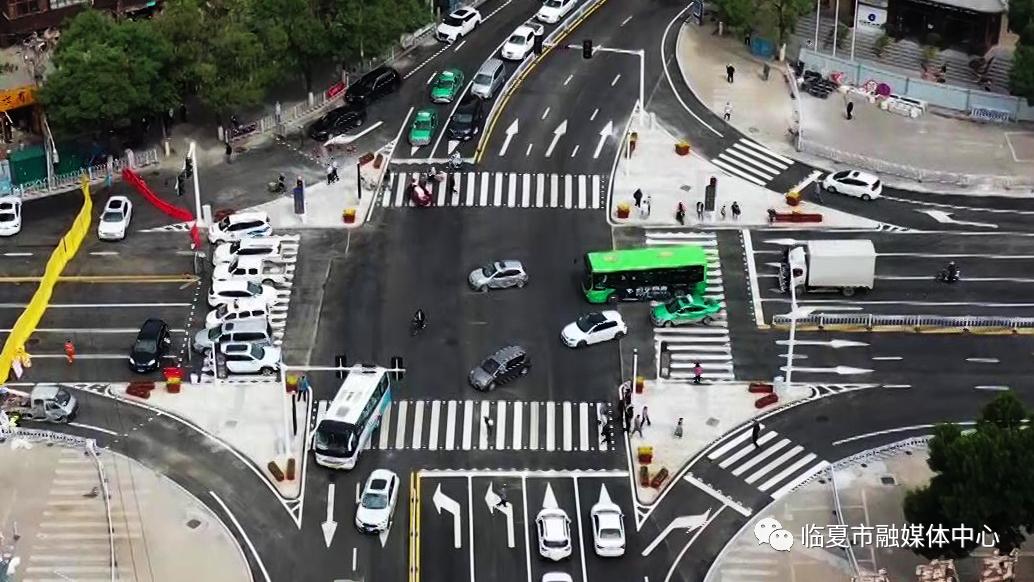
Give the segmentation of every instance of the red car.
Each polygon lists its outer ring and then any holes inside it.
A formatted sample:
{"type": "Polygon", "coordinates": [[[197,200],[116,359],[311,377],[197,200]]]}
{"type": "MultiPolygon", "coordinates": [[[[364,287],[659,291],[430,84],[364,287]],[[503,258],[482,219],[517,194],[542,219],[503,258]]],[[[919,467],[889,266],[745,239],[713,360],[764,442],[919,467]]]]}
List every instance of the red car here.
{"type": "Polygon", "coordinates": [[[414,180],[409,187],[409,198],[415,206],[424,208],[433,206],[434,202],[434,195],[428,184],[421,184],[414,180]]]}

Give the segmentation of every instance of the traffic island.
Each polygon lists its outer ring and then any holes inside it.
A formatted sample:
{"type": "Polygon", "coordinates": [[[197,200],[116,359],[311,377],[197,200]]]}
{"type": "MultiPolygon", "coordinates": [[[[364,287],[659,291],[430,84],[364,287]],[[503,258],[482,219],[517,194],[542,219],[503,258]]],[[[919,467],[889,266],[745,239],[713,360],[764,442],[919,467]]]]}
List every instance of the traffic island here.
{"type": "Polygon", "coordinates": [[[128,384],[113,384],[108,387],[109,394],[163,413],[183,421],[215,440],[219,441],[247,459],[261,472],[285,499],[294,499],[300,495],[302,478],[295,475],[295,463],[304,456],[304,438],[310,411],[309,401],[285,390],[281,382],[235,382],[223,381],[199,384],[178,382],[178,392],[171,392],[160,384],[146,391],[146,396],[136,396],[128,384]],[[291,419],[292,411],[296,417],[297,435],[291,419]]]}

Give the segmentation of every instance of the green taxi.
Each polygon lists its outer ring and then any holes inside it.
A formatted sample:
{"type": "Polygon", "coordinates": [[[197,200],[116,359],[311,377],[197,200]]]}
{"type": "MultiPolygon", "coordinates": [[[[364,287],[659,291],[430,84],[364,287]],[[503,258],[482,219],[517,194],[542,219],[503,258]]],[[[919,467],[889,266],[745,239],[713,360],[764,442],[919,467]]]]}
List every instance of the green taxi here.
{"type": "Polygon", "coordinates": [[[453,101],[461,90],[464,82],[464,74],[458,69],[449,69],[439,73],[433,82],[430,95],[432,102],[437,103],[449,103],[453,101]]]}
{"type": "Polygon", "coordinates": [[[657,305],[651,310],[651,320],[654,326],[669,327],[675,325],[683,325],[697,323],[709,324],[713,321],[714,317],[722,308],[721,302],[709,298],[697,299],[689,295],[679,295],[668,301],[657,305]]]}
{"type": "Polygon", "coordinates": [[[429,144],[437,126],[438,121],[436,111],[429,109],[417,111],[410,129],[408,138],[411,146],[423,146],[429,144]]]}

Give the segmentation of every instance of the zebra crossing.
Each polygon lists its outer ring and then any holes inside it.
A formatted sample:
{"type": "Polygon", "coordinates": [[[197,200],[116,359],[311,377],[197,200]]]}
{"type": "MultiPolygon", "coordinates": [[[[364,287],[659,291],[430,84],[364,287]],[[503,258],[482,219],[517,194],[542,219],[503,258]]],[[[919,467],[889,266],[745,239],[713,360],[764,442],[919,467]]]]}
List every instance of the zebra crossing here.
{"type": "Polygon", "coordinates": [[[759,186],[765,186],[781,174],[789,169],[795,162],[791,159],[781,155],[749,139],[741,138],[733,145],[725,149],[715,158],[710,161],[722,169],[731,174],[759,186]]]}
{"type": "Polygon", "coordinates": [[[752,427],[748,426],[732,436],[708,453],[707,458],[746,483],[771,496],[773,500],[779,499],[830,465],[828,461],[822,459],[774,431],[761,428],[756,447],[751,439],[752,427]]]}
{"type": "MultiPolygon", "coordinates": [[[[609,420],[601,423],[597,419],[607,418],[608,403],[598,402],[547,401],[543,402],[450,400],[394,400],[382,417],[380,425],[371,440],[371,448],[385,450],[406,449],[440,451],[463,450],[529,450],[565,452],[607,451],[610,447],[604,442],[602,431],[611,431],[609,420]],[[486,422],[485,418],[491,419],[492,427],[486,422]]],[[[325,412],[328,402],[319,400],[317,418],[325,412]]]]}
{"type": "MultiPolygon", "coordinates": [[[[452,175],[458,178],[458,187],[449,193],[446,182],[430,184],[437,206],[462,207],[553,208],[592,210],[602,209],[605,203],[604,186],[604,177],[599,175],[544,174],[501,172],[461,172],[452,175]]],[[[387,186],[380,197],[379,204],[385,207],[402,207],[414,205],[408,196],[407,187],[424,172],[395,171],[391,174],[387,186]]]]}
{"type": "MultiPolygon", "coordinates": [[[[723,308],[709,325],[691,325],[667,328],[654,328],[655,353],[660,353],[660,342],[665,342],[671,354],[671,366],[670,379],[690,379],[694,377],[693,368],[698,361],[703,369],[703,378],[707,381],[730,381],[735,379],[730,337],[726,315],[723,308]]],[[[649,246],[674,245],[696,245],[702,247],[708,255],[708,261],[705,297],[713,298],[724,303],[725,297],[716,236],[711,232],[685,232],[647,231],[645,243],[649,246]]]]}

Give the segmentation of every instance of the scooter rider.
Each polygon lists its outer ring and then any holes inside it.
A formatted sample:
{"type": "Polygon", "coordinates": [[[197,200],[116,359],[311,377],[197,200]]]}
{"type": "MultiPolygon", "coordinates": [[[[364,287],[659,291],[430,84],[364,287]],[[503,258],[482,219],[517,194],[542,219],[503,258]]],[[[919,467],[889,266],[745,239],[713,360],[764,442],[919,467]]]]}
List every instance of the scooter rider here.
{"type": "Polygon", "coordinates": [[[947,282],[955,282],[959,280],[960,276],[960,272],[954,261],[948,263],[945,271],[946,275],[947,282]]]}
{"type": "Polygon", "coordinates": [[[422,309],[418,308],[414,314],[412,321],[413,326],[417,329],[424,329],[426,326],[426,317],[422,309]]]}
{"type": "Polygon", "coordinates": [[[274,184],[272,188],[275,193],[282,193],[286,192],[286,176],[282,173],[280,173],[275,184],[274,184]]]}

